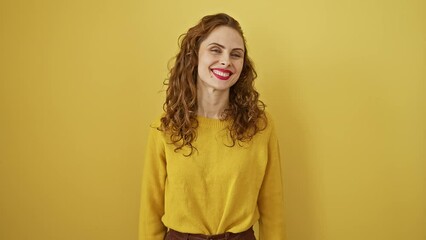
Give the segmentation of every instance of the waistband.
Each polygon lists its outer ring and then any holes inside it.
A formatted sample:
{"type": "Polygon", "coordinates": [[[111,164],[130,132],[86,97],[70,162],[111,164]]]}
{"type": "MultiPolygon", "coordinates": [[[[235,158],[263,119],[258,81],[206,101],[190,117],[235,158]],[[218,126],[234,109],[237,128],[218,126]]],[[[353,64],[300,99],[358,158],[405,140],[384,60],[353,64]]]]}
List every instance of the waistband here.
{"type": "Polygon", "coordinates": [[[254,232],[251,226],[249,229],[243,232],[238,233],[234,233],[228,232],[222,234],[214,235],[192,234],[179,232],[172,229],[169,230],[166,236],[165,240],[239,240],[237,239],[246,240],[255,240],[254,232]]]}

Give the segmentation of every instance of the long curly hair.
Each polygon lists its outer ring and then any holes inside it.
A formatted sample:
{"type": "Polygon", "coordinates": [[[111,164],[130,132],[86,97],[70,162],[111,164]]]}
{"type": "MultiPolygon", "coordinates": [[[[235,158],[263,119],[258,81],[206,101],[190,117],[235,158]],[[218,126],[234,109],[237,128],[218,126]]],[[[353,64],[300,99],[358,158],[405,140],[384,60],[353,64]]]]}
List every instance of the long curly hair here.
{"type": "Polygon", "coordinates": [[[158,129],[165,132],[170,135],[170,140],[176,146],[175,153],[186,146],[190,148],[188,156],[192,154],[195,148],[193,143],[197,136],[197,128],[198,126],[197,113],[198,106],[197,101],[198,53],[200,45],[214,29],[220,26],[227,26],[233,28],[240,34],[243,39],[245,51],[243,68],[238,81],[230,88],[229,101],[229,105],[221,115],[221,120],[229,120],[230,122],[228,129],[232,142],[231,147],[238,143],[250,141],[256,133],[266,128],[267,122],[265,111],[265,104],[259,100],[259,94],[254,88],[254,81],[257,76],[254,66],[251,60],[248,56],[246,45],[246,41],[239,23],[232,17],[223,13],[213,15],[209,15],[202,18],[198,24],[188,30],[187,34],[183,34],[179,37],[180,45],[179,43],[180,51],[176,56],[174,66],[170,69],[169,78],[165,80],[164,85],[168,86],[166,93],[166,99],[163,108],[165,113],[161,120],[161,125],[158,129]]]}

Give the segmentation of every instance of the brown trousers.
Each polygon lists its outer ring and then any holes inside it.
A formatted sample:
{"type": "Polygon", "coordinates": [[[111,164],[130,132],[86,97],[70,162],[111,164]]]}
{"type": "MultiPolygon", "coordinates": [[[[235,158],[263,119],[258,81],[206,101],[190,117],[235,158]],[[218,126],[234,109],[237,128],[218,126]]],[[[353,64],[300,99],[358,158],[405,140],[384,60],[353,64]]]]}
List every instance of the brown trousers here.
{"type": "Polygon", "coordinates": [[[215,235],[191,234],[178,232],[172,229],[169,230],[166,235],[165,240],[256,240],[253,229],[249,227],[249,229],[243,232],[239,233],[229,233],[229,232],[221,234],[215,235]]]}

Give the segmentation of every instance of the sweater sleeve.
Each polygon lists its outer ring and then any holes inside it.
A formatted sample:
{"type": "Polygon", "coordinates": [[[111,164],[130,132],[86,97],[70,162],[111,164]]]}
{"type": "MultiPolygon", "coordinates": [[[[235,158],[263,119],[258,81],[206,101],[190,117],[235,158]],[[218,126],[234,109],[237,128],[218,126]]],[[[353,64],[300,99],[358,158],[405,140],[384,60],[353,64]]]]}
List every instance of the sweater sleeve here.
{"type": "Polygon", "coordinates": [[[266,168],[264,177],[260,191],[258,201],[258,206],[260,215],[259,224],[259,240],[285,240],[284,217],[283,185],[282,182],[281,167],[279,147],[278,140],[273,126],[271,121],[272,128],[268,148],[268,162],[266,168]]]}
{"type": "Polygon", "coordinates": [[[162,132],[153,127],[151,127],[146,150],[142,179],[140,216],[139,223],[139,240],[163,240],[167,229],[162,222],[161,219],[164,214],[164,197],[166,174],[166,165],[164,145],[161,138],[162,132]]]}

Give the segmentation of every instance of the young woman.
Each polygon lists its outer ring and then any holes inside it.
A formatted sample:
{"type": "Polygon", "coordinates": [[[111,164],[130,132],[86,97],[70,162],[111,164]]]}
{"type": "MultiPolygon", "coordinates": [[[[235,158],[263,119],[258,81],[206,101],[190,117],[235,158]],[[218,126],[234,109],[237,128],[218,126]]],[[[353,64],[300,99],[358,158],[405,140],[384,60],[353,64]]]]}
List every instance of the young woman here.
{"type": "Polygon", "coordinates": [[[283,217],[283,197],[279,148],[277,138],[271,118],[264,110],[265,106],[259,99],[259,95],[254,88],[255,71],[247,52],[246,43],[239,22],[225,14],[204,16],[197,25],[189,29],[182,39],[179,52],[167,83],[168,87],[163,116],[152,125],[147,147],[142,184],[140,226],[140,240],[211,239],[232,239],[255,240],[252,225],[259,221],[260,240],[284,240],[283,217]]]}

